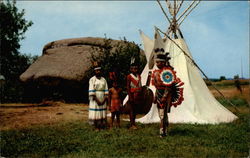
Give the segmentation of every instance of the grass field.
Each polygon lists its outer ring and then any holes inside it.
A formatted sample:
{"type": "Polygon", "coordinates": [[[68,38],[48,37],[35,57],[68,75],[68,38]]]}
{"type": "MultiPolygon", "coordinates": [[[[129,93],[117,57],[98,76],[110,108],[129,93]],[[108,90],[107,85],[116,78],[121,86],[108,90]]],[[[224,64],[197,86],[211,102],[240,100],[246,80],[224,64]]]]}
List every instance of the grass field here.
{"type": "MultiPolygon", "coordinates": [[[[232,96],[230,92],[229,100],[237,102],[237,111],[222,101],[220,101],[240,118],[235,121],[227,124],[209,125],[187,124],[170,124],[169,136],[163,139],[158,136],[159,124],[138,124],[139,130],[128,130],[128,122],[122,122],[122,128],[114,128],[110,130],[94,131],[92,127],[88,125],[86,121],[78,120],[67,121],[47,124],[36,125],[18,129],[13,128],[4,130],[1,130],[1,156],[6,157],[64,157],[68,158],[73,157],[148,157],[216,157],[248,157],[250,146],[250,130],[248,98],[243,97],[245,94],[241,95],[236,92],[232,96]]],[[[219,100],[221,98],[215,95],[219,100]]]]}
{"type": "Polygon", "coordinates": [[[175,124],[170,127],[169,137],[163,139],[158,137],[158,124],[144,125],[139,123],[139,130],[130,130],[126,129],[127,123],[123,122],[121,129],[104,130],[100,132],[93,131],[91,127],[87,124],[79,121],[65,124],[61,123],[50,126],[40,126],[19,130],[10,130],[1,132],[1,154],[5,157],[247,157],[249,154],[249,140],[250,136],[249,131],[249,117],[248,113],[240,114],[240,119],[230,124],[206,125],[175,124]]]}

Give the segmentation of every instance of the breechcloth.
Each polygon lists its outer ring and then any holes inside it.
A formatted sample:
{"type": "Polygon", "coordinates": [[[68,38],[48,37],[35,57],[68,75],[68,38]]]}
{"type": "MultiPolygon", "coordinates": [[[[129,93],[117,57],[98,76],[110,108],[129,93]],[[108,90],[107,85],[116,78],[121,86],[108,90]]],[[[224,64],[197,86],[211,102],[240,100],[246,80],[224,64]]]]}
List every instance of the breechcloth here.
{"type": "Polygon", "coordinates": [[[120,111],[121,104],[121,100],[118,98],[116,99],[112,99],[111,102],[111,112],[115,112],[120,111]]]}
{"type": "MultiPolygon", "coordinates": [[[[156,95],[157,103],[157,107],[160,109],[162,109],[162,110],[159,110],[159,114],[160,117],[162,115],[163,117],[163,111],[163,108],[164,109],[167,104],[167,101],[166,103],[162,103],[161,100],[164,96],[166,99],[169,93],[170,92],[166,89],[160,88],[162,89],[156,89],[156,95]],[[161,113],[160,111],[161,111],[162,111],[161,113]]],[[[167,112],[170,113],[170,107],[167,112]]]]}

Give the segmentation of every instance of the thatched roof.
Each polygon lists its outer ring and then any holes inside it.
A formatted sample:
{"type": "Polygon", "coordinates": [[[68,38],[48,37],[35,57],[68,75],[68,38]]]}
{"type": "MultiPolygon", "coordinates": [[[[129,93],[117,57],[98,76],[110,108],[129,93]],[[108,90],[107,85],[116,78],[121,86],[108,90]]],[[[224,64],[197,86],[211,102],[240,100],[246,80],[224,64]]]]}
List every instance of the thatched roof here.
{"type": "MultiPolygon", "coordinates": [[[[86,72],[92,65],[90,58],[91,56],[91,52],[96,51],[95,47],[97,50],[101,47],[103,47],[105,43],[105,38],[97,38],[87,37],[85,38],[81,38],[67,39],[56,41],[51,42],[45,45],[43,49],[43,53],[20,77],[21,81],[25,82],[29,81],[33,81],[42,78],[61,78],[66,80],[70,80],[79,81],[84,80],[85,74],[86,72]]],[[[116,40],[111,40],[111,45],[114,45],[122,41],[116,40]]],[[[99,51],[95,53],[100,53],[99,51]]]]}

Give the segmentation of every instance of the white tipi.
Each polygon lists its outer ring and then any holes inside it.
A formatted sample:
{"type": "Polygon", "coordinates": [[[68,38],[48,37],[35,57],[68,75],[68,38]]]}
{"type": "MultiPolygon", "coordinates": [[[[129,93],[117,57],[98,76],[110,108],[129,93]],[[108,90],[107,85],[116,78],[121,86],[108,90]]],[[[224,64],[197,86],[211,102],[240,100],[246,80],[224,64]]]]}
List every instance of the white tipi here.
{"type": "MultiPolygon", "coordinates": [[[[188,14],[198,5],[199,1],[193,2],[191,4],[178,18],[177,13],[179,12],[182,5],[183,1],[179,1],[175,0],[171,2],[167,0],[166,3],[169,10],[169,15],[166,14],[160,2],[158,2],[162,10],[169,21],[170,25],[165,35],[164,39],[162,39],[157,27],[155,33],[155,38],[156,39],[152,40],[144,34],[140,32],[142,40],[144,45],[144,49],[146,56],[148,62],[141,75],[142,77],[142,84],[145,84],[148,76],[148,71],[153,71],[157,67],[152,65],[153,56],[152,51],[155,47],[160,47],[164,48],[166,52],[170,52],[170,56],[171,58],[170,63],[174,68],[178,76],[184,84],[184,100],[181,105],[176,107],[171,107],[171,112],[169,115],[169,121],[172,123],[200,123],[202,124],[209,123],[213,124],[225,122],[231,122],[238,118],[235,115],[219,103],[210,92],[201,76],[199,69],[195,65],[192,58],[191,54],[179,28],[180,25],[188,14]],[[171,22],[169,17],[170,14],[171,18],[171,22]]],[[[138,122],[144,123],[148,123],[161,122],[158,114],[157,108],[155,104],[153,104],[148,114],[143,117],[136,120],[138,122]]],[[[149,88],[155,93],[155,88],[150,84],[149,88]]]]}

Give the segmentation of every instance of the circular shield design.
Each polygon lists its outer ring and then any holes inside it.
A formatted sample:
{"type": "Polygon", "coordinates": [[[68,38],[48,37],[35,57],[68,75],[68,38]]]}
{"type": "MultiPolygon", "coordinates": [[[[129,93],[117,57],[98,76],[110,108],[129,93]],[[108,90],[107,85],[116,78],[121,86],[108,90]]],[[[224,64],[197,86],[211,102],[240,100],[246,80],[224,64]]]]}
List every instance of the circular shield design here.
{"type": "Polygon", "coordinates": [[[172,85],[175,81],[176,80],[176,76],[173,70],[169,69],[170,68],[165,68],[165,70],[164,68],[160,74],[161,81],[162,81],[164,85],[168,86],[172,85]]]}

